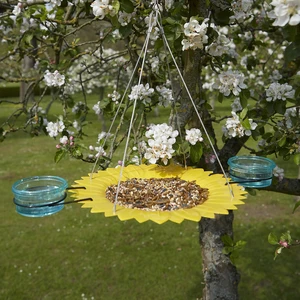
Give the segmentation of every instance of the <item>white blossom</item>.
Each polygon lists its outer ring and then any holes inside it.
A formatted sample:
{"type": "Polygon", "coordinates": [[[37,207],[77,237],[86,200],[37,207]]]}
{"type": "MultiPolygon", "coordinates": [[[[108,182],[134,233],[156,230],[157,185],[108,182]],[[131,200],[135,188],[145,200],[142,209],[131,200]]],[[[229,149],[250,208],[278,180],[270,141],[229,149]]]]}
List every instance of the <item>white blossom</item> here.
{"type": "Polygon", "coordinates": [[[214,42],[205,48],[210,55],[215,56],[222,56],[223,54],[228,52],[229,48],[230,41],[225,35],[221,34],[220,34],[215,42],[214,42]]]}
{"type": "Polygon", "coordinates": [[[160,65],[159,57],[157,56],[153,56],[155,57],[150,57],[149,62],[151,64],[151,68],[152,72],[157,73],[159,72],[159,63],[160,65]]]}
{"type": "Polygon", "coordinates": [[[201,129],[193,128],[189,130],[186,130],[186,134],[185,138],[191,145],[195,145],[198,141],[201,142],[203,141],[202,134],[200,130],[201,129]]]}
{"type": "Polygon", "coordinates": [[[235,19],[240,22],[242,21],[250,15],[250,10],[252,6],[253,2],[253,0],[236,0],[238,1],[234,1],[231,3],[231,7],[234,14],[230,19],[235,19]]]}
{"type": "Polygon", "coordinates": [[[138,156],[136,155],[132,157],[130,161],[130,163],[137,165],[140,165],[140,160],[138,156]]]}
{"type": "Polygon", "coordinates": [[[65,126],[62,120],[58,120],[58,121],[54,123],[55,122],[48,122],[47,127],[46,125],[46,130],[48,133],[50,137],[55,137],[61,132],[64,130],[65,126]]]}
{"type": "Polygon", "coordinates": [[[225,137],[231,138],[238,137],[243,137],[244,135],[249,136],[251,135],[251,130],[255,130],[257,126],[257,123],[253,122],[253,120],[252,119],[248,119],[250,125],[250,129],[248,129],[244,128],[240,121],[239,117],[236,113],[232,111],[231,114],[232,114],[232,118],[227,119],[225,124],[222,128],[223,134],[224,132],[225,137]]]}
{"type": "Polygon", "coordinates": [[[114,16],[116,12],[113,6],[111,5],[110,4],[110,0],[95,0],[91,5],[91,6],[93,10],[93,14],[101,19],[102,19],[107,15],[109,15],[114,16]]]}
{"type": "Polygon", "coordinates": [[[275,19],[273,25],[282,27],[288,24],[292,26],[297,26],[300,22],[300,1],[298,0],[273,0],[270,4],[274,6],[274,10],[269,14],[269,17],[275,19]]]}
{"type": "MultiPolygon", "coordinates": [[[[291,107],[293,108],[288,108],[285,113],[285,115],[284,113],[286,127],[289,129],[293,127],[293,123],[292,118],[296,118],[297,116],[297,108],[295,107],[291,107]]],[[[298,118],[300,118],[300,108],[298,111],[298,118]]]]}
{"type": "Polygon", "coordinates": [[[94,105],[92,109],[94,110],[96,115],[100,115],[101,111],[100,105],[100,101],[98,101],[97,104],[94,105]]]}
{"type": "Polygon", "coordinates": [[[56,69],[52,74],[49,70],[46,70],[45,74],[44,75],[44,80],[47,86],[52,87],[50,86],[57,87],[62,86],[65,82],[65,76],[60,74],[56,69]]]}
{"type": "Polygon", "coordinates": [[[273,82],[266,91],[266,101],[270,102],[272,101],[281,100],[285,101],[288,98],[293,98],[295,94],[295,91],[292,86],[288,85],[287,83],[283,84],[277,83],[279,82],[273,82]]]}
{"type": "Polygon", "coordinates": [[[159,105],[166,107],[170,105],[174,100],[172,91],[173,90],[168,87],[169,85],[170,87],[170,83],[169,79],[166,83],[166,86],[162,85],[163,86],[157,86],[156,89],[159,94],[159,105]]]}
{"type": "Polygon", "coordinates": [[[155,125],[154,124],[150,125],[148,129],[145,134],[148,139],[148,145],[145,151],[144,157],[148,160],[150,164],[155,164],[159,159],[166,165],[172,157],[172,155],[175,151],[171,146],[176,142],[176,138],[178,135],[178,131],[169,126],[165,123],[161,124],[155,125]]]}
{"type": "Polygon", "coordinates": [[[101,140],[105,138],[109,138],[113,136],[113,134],[106,132],[102,131],[102,132],[98,134],[97,144],[98,142],[99,144],[101,140]]]}
{"type": "Polygon", "coordinates": [[[231,105],[232,111],[237,112],[242,111],[243,107],[242,109],[241,103],[239,98],[235,98],[233,103],[231,105]]]}
{"type": "Polygon", "coordinates": [[[282,79],[282,76],[278,70],[274,70],[270,76],[269,75],[269,79],[273,82],[276,82],[281,79],[282,79]]]}
{"type": "Polygon", "coordinates": [[[17,16],[21,13],[23,5],[22,2],[19,2],[18,4],[14,6],[14,8],[12,12],[15,16],[17,16]]]}
{"type": "Polygon", "coordinates": [[[78,131],[82,130],[81,129],[81,127],[78,121],[76,120],[74,120],[72,124],[74,128],[78,131]]]}
{"type": "Polygon", "coordinates": [[[139,100],[146,104],[151,102],[151,96],[153,95],[154,91],[154,89],[149,87],[149,86],[148,82],[146,85],[141,84],[133,86],[131,92],[128,97],[130,101],[131,100],[134,101],[139,100]]]}
{"type": "Polygon", "coordinates": [[[165,8],[168,12],[169,9],[171,9],[172,5],[173,7],[174,1],[175,0],[165,0],[165,8]]]}
{"type": "Polygon", "coordinates": [[[184,24],[184,34],[187,38],[188,39],[183,39],[182,42],[181,42],[183,46],[182,50],[184,51],[190,49],[203,49],[205,44],[208,42],[208,36],[206,35],[208,24],[207,25],[208,19],[204,20],[200,26],[199,22],[195,19],[191,18],[189,22],[184,24]]]}
{"type": "Polygon", "coordinates": [[[119,103],[118,101],[121,97],[121,95],[115,90],[110,94],[108,94],[108,98],[112,98],[110,99],[117,104],[119,103]]]}
{"type": "Polygon", "coordinates": [[[97,152],[95,156],[97,158],[101,156],[105,156],[107,155],[103,147],[101,146],[97,147],[95,147],[95,151],[97,152]]]}
{"type": "Polygon", "coordinates": [[[241,91],[241,89],[243,89],[247,88],[247,85],[243,83],[244,79],[244,76],[242,72],[229,70],[221,73],[218,76],[215,83],[213,84],[213,88],[218,90],[226,96],[229,96],[231,92],[236,96],[238,96],[241,91]]]}
{"type": "Polygon", "coordinates": [[[284,169],[281,168],[276,165],[276,166],[273,170],[273,175],[276,177],[278,177],[278,180],[281,181],[284,177],[284,169]]]}
{"type": "Polygon", "coordinates": [[[60,143],[66,145],[68,142],[69,141],[67,136],[64,135],[61,139],[60,137],[60,143]]]}
{"type": "Polygon", "coordinates": [[[135,15],[135,12],[131,13],[123,12],[124,11],[119,11],[119,13],[118,20],[121,26],[125,26],[129,24],[131,20],[135,15]]]}

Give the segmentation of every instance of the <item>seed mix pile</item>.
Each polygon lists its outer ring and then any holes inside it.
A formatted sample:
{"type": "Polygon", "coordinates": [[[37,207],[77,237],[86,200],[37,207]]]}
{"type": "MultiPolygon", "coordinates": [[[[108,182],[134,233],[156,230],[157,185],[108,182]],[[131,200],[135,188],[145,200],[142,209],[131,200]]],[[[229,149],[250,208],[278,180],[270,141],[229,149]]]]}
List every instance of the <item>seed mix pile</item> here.
{"type": "MultiPolygon", "coordinates": [[[[136,178],[132,178],[125,181],[121,181],[118,195],[117,204],[122,206],[150,211],[168,211],[182,209],[191,208],[203,203],[208,199],[208,188],[202,188],[193,181],[186,181],[176,177],[172,178],[152,178],[148,179],[136,178]]],[[[118,185],[111,185],[106,190],[106,198],[112,202],[115,202],[115,199],[118,185]]]]}

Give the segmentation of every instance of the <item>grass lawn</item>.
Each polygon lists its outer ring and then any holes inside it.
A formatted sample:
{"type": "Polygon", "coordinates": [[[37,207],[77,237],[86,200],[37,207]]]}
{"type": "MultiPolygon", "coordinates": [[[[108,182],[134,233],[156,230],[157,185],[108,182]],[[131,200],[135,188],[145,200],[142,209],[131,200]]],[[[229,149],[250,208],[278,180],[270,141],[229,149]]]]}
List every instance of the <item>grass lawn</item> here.
{"type": "MultiPolygon", "coordinates": [[[[198,241],[197,223],[185,221],[181,224],[167,223],[160,225],[150,222],[140,224],[133,220],[122,222],[115,218],[106,218],[101,214],[91,214],[88,209],[81,209],[79,204],[66,205],[60,213],[43,218],[27,218],[16,214],[12,198],[11,186],[17,179],[35,175],[56,175],[67,179],[70,185],[77,179],[91,171],[91,165],[66,158],[58,164],[53,163],[56,141],[46,136],[30,138],[18,133],[8,137],[0,146],[0,191],[1,195],[0,205],[1,235],[0,252],[0,299],[21,300],[56,299],[145,300],[194,300],[201,298],[203,283],[200,247],[198,241]]],[[[235,212],[235,239],[248,241],[237,262],[237,266],[241,274],[241,281],[239,286],[241,299],[299,299],[300,289],[298,285],[300,274],[297,267],[300,263],[300,256],[297,247],[286,251],[274,261],[273,256],[275,249],[266,241],[270,231],[278,234],[290,228],[293,237],[300,237],[300,209],[292,214],[295,197],[260,191],[255,197],[249,196],[245,204],[235,212]]],[[[290,176],[296,176],[296,169],[291,162],[280,162],[288,171],[290,176]]],[[[101,129],[98,125],[91,128],[90,140],[94,142],[101,129]]],[[[0,117],[6,112],[1,107],[0,117]]]]}

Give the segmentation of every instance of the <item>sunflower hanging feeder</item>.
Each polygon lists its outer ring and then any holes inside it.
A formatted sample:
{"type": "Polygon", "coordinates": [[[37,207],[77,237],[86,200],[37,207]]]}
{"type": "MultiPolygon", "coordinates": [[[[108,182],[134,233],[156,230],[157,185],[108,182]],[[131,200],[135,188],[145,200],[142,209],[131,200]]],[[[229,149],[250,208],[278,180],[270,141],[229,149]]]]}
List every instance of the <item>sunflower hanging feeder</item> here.
{"type": "MultiPolygon", "coordinates": [[[[231,185],[234,195],[234,199],[229,196],[228,188],[222,174],[216,174],[211,176],[211,172],[204,171],[203,169],[185,168],[174,165],[167,166],[149,165],[142,165],[138,166],[130,165],[123,169],[121,181],[124,182],[128,181],[132,183],[132,190],[138,188],[139,184],[137,179],[157,181],[164,180],[166,181],[179,180],[180,184],[193,184],[201,187],[206,197],[203,203],[189,208],[184,208],[186,198],[178,196],[177,207],[173,209],[171,208],[163,210],[161,205],[167,202],[164,200],[169,197],[174,197],[176,192],[180,192],[180,187],[175,190],[170,188],[165,190],[165,198],[162,192],[158,194],[155,200],[149,199],[154,207],[161,206],[158,209],[131,207],[122,204],[119,200],[117,204],[107,198],[107,194],[110,188],[118,184],[120,171],[118,168],[108,168],[107,170],[92,174],[92,178],[88,176],[76,181],[75,187],[84,185],[85,189],[75,190],[71,191],[76,199],[87,197],[91,197],[93,201],[83,202],[83,208],[90,208],[92,213],[104,213],[106,217],[117,216],[122,221],[131,219],[135,219],[140,223],[151,220],[159,224],[161,224],[169,220],[180,224],[184,219],[194,221],[199,221],[201,217],[214,218],[216,214],[228,214],[228,210],[235,210],[237,205],[243,204],[246,192],[241,187],[236,184],[231,185]],[[138,182],[137,186],[134,186],[133,182],[138,182]]],[[[147,202],[144,198],[135,199],[135,203],[147,202]]],[[[134,193],[131,194],[132,198],[134,198],[134,193]]]]}

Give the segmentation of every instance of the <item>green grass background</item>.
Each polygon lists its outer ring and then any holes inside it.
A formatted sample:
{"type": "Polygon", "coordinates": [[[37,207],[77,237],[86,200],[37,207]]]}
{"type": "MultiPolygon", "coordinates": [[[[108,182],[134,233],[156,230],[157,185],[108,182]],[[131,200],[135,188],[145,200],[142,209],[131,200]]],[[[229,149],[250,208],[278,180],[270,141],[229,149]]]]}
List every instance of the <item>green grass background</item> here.
{"type": "MultiPolygon", "coordinates": [[[[79,204],[66,205],[60,213],[42,218],[27,218],[16,214],[12,198],[11,186],[17,179],[35,175],[56,175],[67,179],[70,185],[76,180],[90,172],[92,166],[75,160],[65,159],[58,164],[54,164],[55,140],[45,136],[30,138],[19,132],[8,136],[6,140],[0,144],[0,238],[0,299],[24,300],[47,299],[104,299],[132,300],[136,299],[181,300],[200,299],[202,295],[203,281],[201,259],[197,223],[188,221],[178,224],[169,222],[161,225],[150,222],[140,224],[133,220],[124,222],[119,221],[116,217],[106,218],[101,214],[91,214],[88,209],[81,209],[79,204]]],[[[239,289],[241,299],[299,299],[300,261],[299,249],[295,247],[286,251],[274,262],[273,257],[275,248],[268,244],[267,237],[271,231],[277,234],[289,229],[293,237],[300,238],[299,221],[300,208],[294,215],[292,211],[295,201],[293,196],[260,191],[255,197],[249,196],[244,205],[235,212],[235,239],[248,241],[246,247],[240,254],[237,264],[241,277],[239,289]]],[[[297,176],[297,169],[290,161],[284,162],[280,161],[279,165],[287,170],[289,176],[297,176]]],[[[101,129],[100,124],[96,122],[96,126],[89,126],[89,139],[94,143],[101,129]]],[[[12,107],[8,105],[0,105],[0,120],[12,107]]]]}

